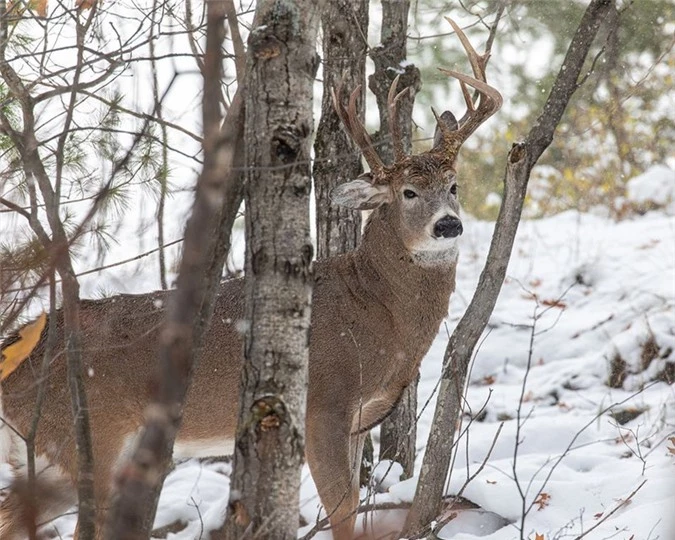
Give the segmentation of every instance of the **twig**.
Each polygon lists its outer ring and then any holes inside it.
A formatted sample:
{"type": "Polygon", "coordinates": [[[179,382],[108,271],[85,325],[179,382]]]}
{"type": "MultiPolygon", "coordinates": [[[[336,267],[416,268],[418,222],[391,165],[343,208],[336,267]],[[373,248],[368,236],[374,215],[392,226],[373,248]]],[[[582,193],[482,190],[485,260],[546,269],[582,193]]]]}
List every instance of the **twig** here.
{"type": "Polygon", "coordinates": [[[245,57],[245,49],[239,28],[236,9],[233,0],[224,0],[225,4],[225,11],[232,41],[233,42],[235,66],[238,84],[243,84],[244,78],[246,58],[245,57]]]}
{"type": "Polygon", "coordinates": [[[448,432],[454,438],[454,425],[461,406],[461,393],[453,392],[453,379],[463,386],[472,352],[490,317],[503,282],[510,257],[531,171],[543,152],[550,144],[557,126],[576,88],[576,84],[585,59],[602,21],[612,5],[612,0],[593,0],[586,10],[572,40],[564,61],[542,112],[523,143],[514,145],[507,159],[504,197],[485,267],[481,275],[476,293],[450,339],[444,358],[443,381],[436,408],[433,428],[428,443],[412,509],[408,516],[403,534],[411,535],[421,529],[438,513],[440,497],[451,459],[446,453],[448,432]],[[439,435],[443,432],[443,441],[439,435]]]}
{"type": "MultiPolygon", "coordinates": [[[[211,234],[222,219],[222,213],[236,214],[236,210],[222,206],[232,202],[227,198],[228,184],[236,183],[238,175],[232,169],[244,106],[236,96],[221,130],[219,103],[222,64],[221,53],[224,34],[224,10],[221,2],[207,2],[207,39],[204,69],[203,121],[204,131],[204,168],[199,178],[192,214],[186,226],[185,247],[176,289],[171,299],[160,342],[161,377],[156,393],[146,411],[146,422],[133,455],[118,473],[118,493],[109,512],[105,538],[145,539],[149,536],[156,509],[157,500],[175,437],[181,421],[182,406],[194,372],[194,353],[209,322],[212,308],[211,294],[219,282],[220,272],[212,272],[218,247],[211,234]]],[[[222,245],[223,230],[214,234],[222,245]]]]}
{"type": "Polygon", "coordinates": [[[631,499],[637,494],[637,492],[646,484],[647,480],[646,478],[628,497],[622,500],[608,513],[604,514],[602,518],[592,527],[587,530],[583,533],[575,538],[575,540],[579,540],[583,538],[598,527],[608,519],[621,508],[630,503],[631,499]]]}

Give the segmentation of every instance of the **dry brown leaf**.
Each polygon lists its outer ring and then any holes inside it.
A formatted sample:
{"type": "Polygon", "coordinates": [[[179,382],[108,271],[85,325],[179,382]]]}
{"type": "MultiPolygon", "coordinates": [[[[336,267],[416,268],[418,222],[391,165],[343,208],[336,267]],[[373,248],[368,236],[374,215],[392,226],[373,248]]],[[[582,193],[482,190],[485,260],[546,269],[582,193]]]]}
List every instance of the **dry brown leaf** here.
{"type": "Polygon", "coordinates": [[[542,510],[550,504],[550,500],[551,498],[549,494],[545,492],[543,492],[535,499],[534,504],[538,506],[538,511],[542,510]]]}
{"type": "Polygon", "coordinates": [[[668,452],[672,455],[675,455],[675,436],[672,436],[668,438],[668,439],[672,445],[673,446],[667,446],[667,448],[668,452]]]}
{"type": "Polygon", "coordinates": [[[34,0],[31,2],[31,6],[39,17],[46,18],[48,9],[48,0],[34,0]]]}
{"type": "Polygon", "coordinates": [[[235,501],[233,507],[233,511],[235,522],[241,527],[246,527],[250,524],[251,520],[245,506],[241,501],[235,501]]]}
{"type": "Polygon", "coordinates": [[[543,534],[535,533],[535,540],[545,540],[545,538],[543,534]]]}
{"type": "Polygon", "coordinates": [[[554,307],[562,309],[565,309],[567,306],[567,304],[557,299],[544,299],[543,301],[542,299],[542,304],[548,307],[554,307]]]}
{"type": "Polygon", "coordinates": [[[23,327],[19,332],[19,339],[2,350],[2,354],[0,364],[0,380],[5,380],[31,353],[38,343],[41,335],[46,323],[46,313],[42,313],[36,320],[23,327]]]}
{"type": "Polygon", "coordinates": [[[97,1],[98,0],[76,0],[75,2],[75,6],[80,10],[84,10],[91,9],[96,5],[97,1]]]}
{"type": "Polygon", "coordinates": [[[486,375],[481,381],[481,383],[485,385],[492,385],[494,384],[496,380],[494,376],[490,375],[486,375]]]}

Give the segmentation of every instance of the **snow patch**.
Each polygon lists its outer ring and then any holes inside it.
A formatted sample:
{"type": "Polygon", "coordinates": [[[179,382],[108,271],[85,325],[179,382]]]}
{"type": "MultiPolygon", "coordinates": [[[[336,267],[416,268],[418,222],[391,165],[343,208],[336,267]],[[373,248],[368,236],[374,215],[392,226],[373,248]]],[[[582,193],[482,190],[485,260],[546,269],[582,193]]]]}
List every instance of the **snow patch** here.
{"type": "Polygon", "coordinates": [[[654,165],[644,173],[628,181],[627,186],[627,199],[633,203],[640,205],[649,204],[655,205],[662,208],[675,200],[675,171],[664,165],[654,165]]]}

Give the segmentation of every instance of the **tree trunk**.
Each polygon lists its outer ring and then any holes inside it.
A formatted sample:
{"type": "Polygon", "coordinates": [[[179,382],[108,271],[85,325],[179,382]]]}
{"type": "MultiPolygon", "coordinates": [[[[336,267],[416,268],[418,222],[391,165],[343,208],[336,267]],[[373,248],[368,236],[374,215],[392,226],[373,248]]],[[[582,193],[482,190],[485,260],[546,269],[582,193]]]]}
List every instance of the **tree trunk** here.
{"type": "Polygon", "coordinates": [[[314,0],[283,1],[267,0],[258,3],[248,49],[246,87],[246,124],[245,128],[247,179],[245,191],[247,240],[246,283],[248,331],[245,340],[239,419],[235,446],[234,465],[225,533],[227,538],[238,539],[245,534],[261,538],[293,539],[297,537],[300,477],[304,456],[305,415],[311,294],[313,282],[309,213],[313,83],[319,60],[315,49],[321,3],[314,0]]]}
{"type": "Polygon", "coordinates": [[[434,418],[413,503],[403,532],[406,537],[424,536],[429,523],[436,518],[440,510],[443,492],[450,465],[456,423],[461,410],[468,367],[475,347],[491,315],[504,279],[520,217],[531,170],[543,152],[551,143],[555,130],[572,95],[578,86],[578,79],[588,52],[600,25],[614,0],[593,0],[588,7],[573,38],[560,71],[542,112],[523,143],[515,144],[508,155],[504,184],[504,198],[486,262],[475,293],[464,315],[450,338],[444,357],[442,376],[434,418]]]}
{"type": "MultiPolygon", "coordinates": [[[[360,241],[362,221],[360,211],[356,211],[333,204],[330,198],[330,191],[338,185],[358,177],[363,171],[361,154],[344,131],[333,105],[331,91],[341,83],[350,91],[361,85],[359,104],[359,118],[364,122],[365,82],[365,65],[367,49],[368,15],[369,0],[334,0],[325,4],[322,14],[323,42],[323,87],[322,110],[314,145],[315,160],[313,169],[316,209],[318,258],[322,259],[348,252],[356,248],[360,241]]],[[[364,446],[361,468],[361,485],[368,485],[374,460],[372,440],[368,434],[368,440],[364,446]]]]}
{"type": "MultiPolygon", "coordinates": [[[[393,163],[393,151],[389,129],[387,98],[390,87],[395,77],[399,74],[398,92],[408,87],[412,90],[399,101],[399,121],[405,152],[411,152],[412,113],[415,95],[420,87],[420,71],[413,65],[405,63],[409,8],[410,4],[409,0],[382,0],[382,21],[381,44],[371,50],[371,56],[375,65],[375,71],[369,80],[369,87],[376,97],[380,116],[380,130],[376,137],[379,154],[386,163],[393,163]]],[[[404,392],[397,406],[380,427],[380,459],[393,459],[403,466],[403,478],[409,478],[413,474],[415,455],[417,400],[417,377],[404,392]]]]}
{"type": "Polygon", "coordinates": [[[323,92],[321,117],[317,130],[314,147],[315,159],[313,170],[316,206],[318,258],[323,259],[353,250],[359,243],[361,232],[361,212],[334,205],[330,199],[330,192],[335,186],[354,179],[363,173],[360,153],[343,130],[332,101],[331,91],[342,82],[349,91],[361,85],[359,116],[363,122],[364,116],[366,41],[368,26],[368,0],[333,0],[325,4],[322,15],[323,41],[323,92]]]}

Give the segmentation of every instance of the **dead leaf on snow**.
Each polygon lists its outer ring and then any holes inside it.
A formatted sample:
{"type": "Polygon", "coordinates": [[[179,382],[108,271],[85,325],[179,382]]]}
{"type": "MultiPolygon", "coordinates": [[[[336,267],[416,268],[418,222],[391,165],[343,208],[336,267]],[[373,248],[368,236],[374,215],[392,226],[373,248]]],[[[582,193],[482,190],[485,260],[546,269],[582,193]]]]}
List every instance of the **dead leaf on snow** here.
{"type": "Polygon", "coordinates": [[[550,504],[550,500],[551,498],[549,494],[545,492],[541,492],[536,499],[535,498],[534,504],[538,506],[538,511],[542,510],[550,504]]]}
{"type": "Polygon", "coordinates": [[[668,452],[672,455],[675,455],[675,436],[672,436],[668,438],[672,446],[667,446],[667,448],[668,452]]]}
{"type": "Polygon", "coordinates": [[[565,309],[567,306],[567,304],[558,299],[545,299],[541,301],[543,305],[549,307],[554,307],[562,309],[565,309]]]}

